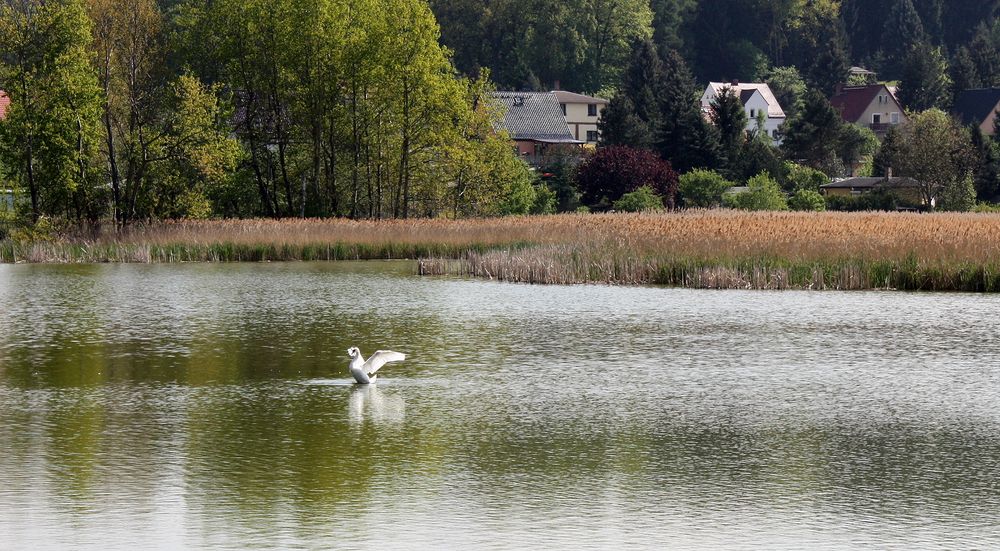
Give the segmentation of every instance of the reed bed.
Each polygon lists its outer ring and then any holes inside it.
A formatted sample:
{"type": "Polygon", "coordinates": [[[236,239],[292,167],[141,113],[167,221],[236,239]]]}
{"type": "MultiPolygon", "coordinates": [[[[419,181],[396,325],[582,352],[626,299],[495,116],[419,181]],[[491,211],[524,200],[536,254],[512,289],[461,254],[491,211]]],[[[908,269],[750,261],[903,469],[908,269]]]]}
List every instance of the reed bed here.
{"type": "Polygon", "coordinates": [[[1000,215],[955,213],[755,213],[713,210],[658,214],[567,215],[450,221],[436,220],[350,221],[342,219],[189,221],[132,228],[128,233],[30,243],[0,242],[0,262],[139,262],[324,260],[417,258],[421,274],[457,274],[527,283],[662,284],[706,288],[803,289],[910,289],[1000,291],[1000,215]]]}

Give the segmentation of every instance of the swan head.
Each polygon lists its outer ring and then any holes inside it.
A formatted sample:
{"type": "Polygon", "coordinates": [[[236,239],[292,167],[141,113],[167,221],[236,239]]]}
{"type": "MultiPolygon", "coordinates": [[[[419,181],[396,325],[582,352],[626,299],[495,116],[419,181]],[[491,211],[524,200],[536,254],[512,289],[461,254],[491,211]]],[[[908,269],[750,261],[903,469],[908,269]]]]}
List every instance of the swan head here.
{"type": "Polygon", "coordinates": [[[357,357],[360,356],[360,350],[356,347],[350,347],[347,351],[348,356],[352,358],[352,359],[357,357]]]}

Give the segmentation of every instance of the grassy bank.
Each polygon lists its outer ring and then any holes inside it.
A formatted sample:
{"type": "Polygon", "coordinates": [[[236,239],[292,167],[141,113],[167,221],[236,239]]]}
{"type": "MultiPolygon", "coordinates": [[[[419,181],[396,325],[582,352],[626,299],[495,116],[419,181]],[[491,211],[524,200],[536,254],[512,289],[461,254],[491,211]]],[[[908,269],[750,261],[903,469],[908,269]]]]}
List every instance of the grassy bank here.
{"type": "Polygon", "coordinates": [[[662,284],[704,288],[817,289],[878,289],[1000,291],[1000,215],[984,214],[844,213],[752,213],[732,211],[690,211],[676,214],[622,215],[577,215],[453,221],[437,220],[385,221],[305,220],[280,221],[260,220],[167,223],[94,238],[68,238],[30,243],[0,242],[0,262],[127,262],[327,260],[405,258],[420,259],[421,274],[462,274],[517,282],[558,283],[662,284]]]}

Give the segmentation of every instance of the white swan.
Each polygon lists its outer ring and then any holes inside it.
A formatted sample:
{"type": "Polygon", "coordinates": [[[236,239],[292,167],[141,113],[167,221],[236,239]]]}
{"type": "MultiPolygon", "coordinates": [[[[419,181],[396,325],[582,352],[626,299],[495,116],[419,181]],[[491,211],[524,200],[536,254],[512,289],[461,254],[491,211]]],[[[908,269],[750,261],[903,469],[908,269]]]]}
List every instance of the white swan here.
{"type": "Polygon", "coordinates": [[[367,361],[362,357],[360,350],[356,347],[352,347],[347,350],[347,354],[352,358],[349,368],[351,374],[359,384],[365,384],[375,383],[377,377],[376,373],[385,363],[404,360],[406,355],[398,352],[381,350],[376,352],[369,357],[367,361]]]}

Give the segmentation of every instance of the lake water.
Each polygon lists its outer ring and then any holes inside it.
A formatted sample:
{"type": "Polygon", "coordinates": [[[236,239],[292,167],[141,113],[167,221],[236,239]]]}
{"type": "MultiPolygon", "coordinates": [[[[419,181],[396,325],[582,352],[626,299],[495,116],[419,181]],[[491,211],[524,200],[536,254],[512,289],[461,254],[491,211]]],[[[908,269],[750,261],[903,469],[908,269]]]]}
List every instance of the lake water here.
{"type": "Polygon", "coordinates": [[[998,548],[1000,538],[1000,296],[960,294],[707,291],[655,288],[525,286],[458,279],[419,278],[410,262],[256,264],[0,266],[0,549],[532,549],[859,549],[998,548]],[[376,387],[350,385],[345,349],[356,344],[365,353],[388,347],[410,355],[404,363],[386,365],[376,387]]]}

